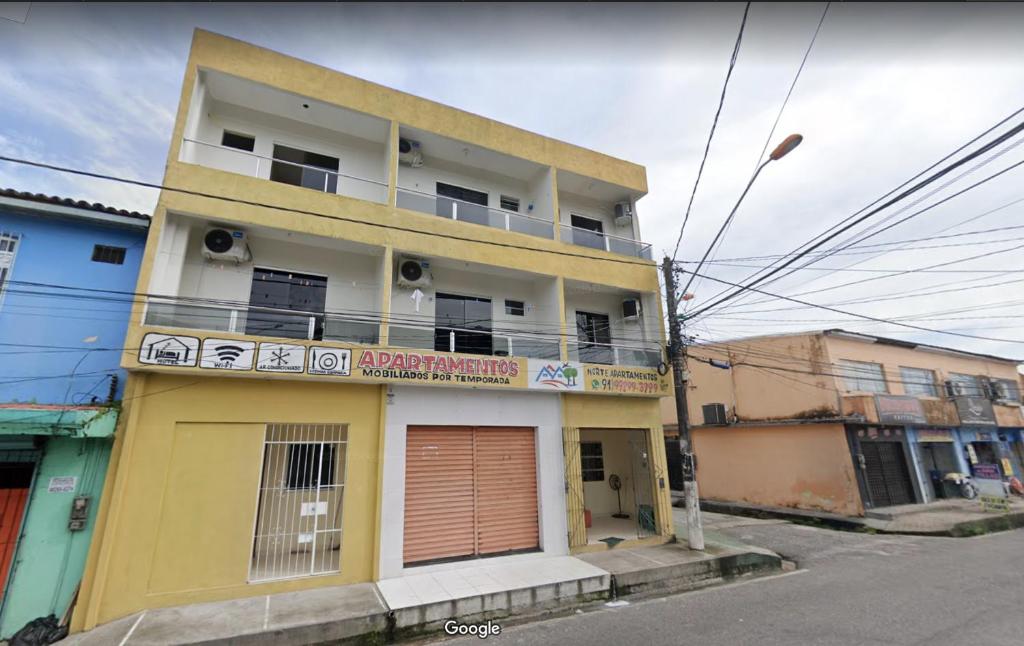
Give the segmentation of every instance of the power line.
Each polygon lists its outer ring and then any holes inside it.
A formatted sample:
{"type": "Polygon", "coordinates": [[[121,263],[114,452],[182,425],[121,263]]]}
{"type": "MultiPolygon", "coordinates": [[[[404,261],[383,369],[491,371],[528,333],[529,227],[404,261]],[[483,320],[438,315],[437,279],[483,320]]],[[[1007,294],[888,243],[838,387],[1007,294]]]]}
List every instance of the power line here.
{"type": "MultiPolygon", "coordinates": [[[[773,293],[747,285],[742,285],[711,276],[704,276],[709,280],[744,290],[747,290],[784,300],[857,318],[895,325],[926,332],[982,340],[1006,343],[1024,344],[1024,340],[995,338],[940,330],[898,322],[842,310],[824,305],[812,303],[798,299],[773,293]]],[[[683,269],[677,269],[685,273],[694,273],[683,269]]]]}
{"type": "MultiPolygon", "coordinates": [[[[769,146],[773,136],[809,57],[828,12],[831,2],[826,2],[824,9],[805,52],[778,112],[763,146],[755,162],[753,171],[755,174],[769,146]]],[[[716,246],[720,250],[731,226],[733,218],[731,217],[726,220],[720,233],[721,238],[717,234],[709,250],[712,261],[717,253],[716,246]]],[[[701,284],[699,280],[694,290],[701,284]]],[[[683,310],[689,309],[688,303],[683,310]]],[[[680,231],[680,241],[682,235],[682,231],[680,231]]],[[[699,264],[696,271],[700,270],[699,264]]],[[[706,259],[709,254],[705,254],[706,259]]],[[[689,291],[684,288],[684,292],[689,291]]]]}
{"type": "MultiPolygon", "coordinates": [[[[850,224],[845,226],[835,233],[823,239],[808,249],[810,251],[891,205],[941,177],[966,161],[966,158],[939,172],[877,208],[862,216],[850,224]]],[[[928,211],[986,183],[1024,164],[1023,159],[975,183],[918,211],[890,226],[894,226],[923,213],[928,211]]],[[[807,251],[798,254],[788,261],[744,286],[751,287],[757,285],[781,271],[804,256],[807,251]]],[[[688,316],[693,318],[735,297],[743,290],[738,290],[730,293],[708,305],[703,306],[688,316]]],[[[1024,121],[1016,127],[1004,135],[1016,134],[1024,130],[1024,121]]]]}
{"type": "Polygon", "coordinates": [[[724,103],[730,79],[737,60],[744,30],[751,3],[747,2],[745,6],[739,29],[730,60],[718,105],[716,110],[698,171],[673,253],[672,258],[675,259],[687,224],[705,164],[708,158],[710,147],[724,103]]]}
{"type": "MultiPolygon", "coordinates": [[[[829,240],[837,236],[865,219],[895,203],[941,176],[935,175],[898,195],[881,206],[874,209],[866,215],[861,215],[876,205],[977,142],[1024,111],[1024,106],[1009,115],[931,165],[831,227],[810,240],[800,245],[783,257],[794,257],[790,262],[778,268],[774,273],[795,262],[798,258],[811,252],[829,240]]],[[[992,146],[993,142],[956,163],[960,165],[986,151],[992,146]]],[[[763,270],[746,276],[741,282],[745,283],[756,278],[763,270]]],[[[709,299],[716,299],[729,292],[728,287],[709,299]]],[[[942,174],[949,172],[957,166],[950,166],[942,174]]],[[[766,276],[756,280],[763,280],[766,276]]]]}

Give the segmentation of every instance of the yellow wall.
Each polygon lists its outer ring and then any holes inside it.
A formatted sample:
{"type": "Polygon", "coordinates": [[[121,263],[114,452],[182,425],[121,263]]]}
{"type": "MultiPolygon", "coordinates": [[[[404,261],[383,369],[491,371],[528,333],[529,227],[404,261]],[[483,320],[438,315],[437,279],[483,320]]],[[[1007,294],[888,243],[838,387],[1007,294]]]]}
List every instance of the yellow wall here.
{"type": "Polygon", "coordinates": [[[698,457],[697,478],[702,497],[713,500],[743,502],[771,506],[822,510],[847,515],[862,515],[863,510],[851,455],[842,424],[790,425],[714,427],[695,428],[692,433],[695,451],[698,457]]]}
{"type": "Polygon", "coordinates": [[[90,556],[90,576],[76,611],[73,628],[78,631],[144,609],[373,580],[380,476],[381,387],[152,375],[132,376],[140,381],[127,405],[132,423],[125,424],[113,491],[104,499],[103,538],[90,556]],[[260,477],[266,423],[348,424],[348,434],[341,574],[256,584],[247,584],[260,477]]]}
{"type": "Polygon", "coordinates": [[[646,174],[642,166],[534,133],[297,59],[254,45],[206,31],[197,29],[194,33],[175,130],[170,149],[171,158],[177,159],[187,110],[198,68],[213,69],[295,93],[478,145],[511,155],[609,182],[644,193],[647,189],[646,174]]]}

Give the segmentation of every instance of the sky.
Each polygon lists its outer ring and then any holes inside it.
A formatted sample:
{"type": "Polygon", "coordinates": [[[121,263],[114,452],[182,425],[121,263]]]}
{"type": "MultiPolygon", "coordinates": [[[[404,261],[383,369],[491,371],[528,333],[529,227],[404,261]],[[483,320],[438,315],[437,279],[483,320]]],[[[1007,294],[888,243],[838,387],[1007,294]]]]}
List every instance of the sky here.
{"type": "MultiPolygon", "coordinates": [[[[204,28],[543,134],[639,163],[647,168],[650,193],[638,203],[641,232],[658,257],[672,253],[699,167],[743,13],[744,4],[541,3],[503,4],[95,4],[10,3],[0,7],[0,154],[160,183],[193,28],[204,28]]],[[[699,259],[746,186],[777,117],[772,146],[791,132],[805,136],[800,148],[762,171],[702,275],[738,283],[768,260],[747,258],[784,254],[860,210],[1024,106],[1024,5],[1009,3],[832,3],[785,109],[779,113],[826,3],[755,4],[750,8],[742,43],[678,257],[690,263],[699,259]]],[[[993,340],[967,338],[873,322],[752,293],[687,322],[687,331],[701,342],[832,327],[1024,359],[1024,227],[1024,212],[1023,165],[863,242],[872,245],[937,236],[953,237],[846,250],[763,288],[771,292],[868,316],[993,340]]],[[[0,162],[0,186],[96,201],[122,208],[151,211],[156,192],[0,162]]],[[[1024,136],[1019,136],[849,232],[902,218],[1024,159],[1024,136]]],[[[692,312],[709,302],[726,285],[700,279],[690,287],[692,312]]],[[[1023,112],[988,136],[994,137],[1024,120],[1023,112]]]]}

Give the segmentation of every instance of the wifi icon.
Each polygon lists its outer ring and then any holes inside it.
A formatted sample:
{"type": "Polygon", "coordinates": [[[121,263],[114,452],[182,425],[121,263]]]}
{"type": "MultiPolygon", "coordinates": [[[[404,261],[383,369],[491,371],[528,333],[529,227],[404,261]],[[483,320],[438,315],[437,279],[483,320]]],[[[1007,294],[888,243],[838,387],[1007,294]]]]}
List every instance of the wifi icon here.
{"type": "Polygon", "coordinates": [[[203,343],[199,367],[204,368],[226,370],[251,370],[255,348],[255,343],[239,340],[206,338],[203,343]]]}
{"type": "Polygon", "coordinates": [[[215,352],[219,360],[226,363],[233,363],[245,350],[244,348],[234,345],[222,345],[214,347],[215,352]]]}

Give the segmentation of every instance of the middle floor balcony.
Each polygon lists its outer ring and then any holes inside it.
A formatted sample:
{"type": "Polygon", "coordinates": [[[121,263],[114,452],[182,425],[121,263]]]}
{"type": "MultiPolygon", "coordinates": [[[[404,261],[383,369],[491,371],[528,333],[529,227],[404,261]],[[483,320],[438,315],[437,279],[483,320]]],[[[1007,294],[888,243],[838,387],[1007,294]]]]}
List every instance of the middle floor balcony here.
{"type": "Polygon", "coordinates": [[[655,367],[662,361],[657,293],[640,293],[490,265],[462,261],[252,225],[243,230],[202,218],[170,213],[167,218],[158,246],[143,323],[146,327],[220,332],[260,339],[284,339],[427,350],[439,352],[612,365],[655,367]]]}

